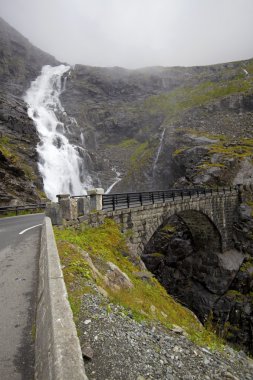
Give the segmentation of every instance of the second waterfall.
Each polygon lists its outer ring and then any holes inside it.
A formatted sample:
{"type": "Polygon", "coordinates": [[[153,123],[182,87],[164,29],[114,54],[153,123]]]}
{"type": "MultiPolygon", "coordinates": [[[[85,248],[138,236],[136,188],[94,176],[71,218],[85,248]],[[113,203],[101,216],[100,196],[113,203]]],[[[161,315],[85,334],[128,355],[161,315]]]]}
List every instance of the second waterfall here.
{"type": "Polygon", "coordinates": [[[36,126],[39,136],[40,142],[37,147],[39,158],[39,170],[43,178],[44,190],[48,198],[52,200],[56,200],[56,195],[67,193],[73,195],[85,194],[85,189],[91,186],[91,179],[89,175],[83,176],[83,162],[79,155],[77,147],[71,144],[66,136],[66,122],[71,119],[68,118],[62,106],[59,98],[63,88],[63,82],[62,77],[70,68],[69,66],[61,65],[56,67],[44,66],[42,69],[41,75],[32,83],[25,96],[25,100],[28,105],[28,114],[33,120],[36,126]]]}

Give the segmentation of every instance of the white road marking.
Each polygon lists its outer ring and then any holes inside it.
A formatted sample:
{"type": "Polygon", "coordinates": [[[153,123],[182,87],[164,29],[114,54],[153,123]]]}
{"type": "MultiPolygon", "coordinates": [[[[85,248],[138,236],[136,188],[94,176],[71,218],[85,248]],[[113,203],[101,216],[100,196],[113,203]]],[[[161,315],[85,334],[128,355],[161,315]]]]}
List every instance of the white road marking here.
{"type": "Polygon", "coordinates": [[[26,229],[20,232],[19,231],[19,235],[21,235],[28,231],[29,230],[39,226],[42,226],[42,224],[38,224],[38,225],[33,226],[26,229]]]}

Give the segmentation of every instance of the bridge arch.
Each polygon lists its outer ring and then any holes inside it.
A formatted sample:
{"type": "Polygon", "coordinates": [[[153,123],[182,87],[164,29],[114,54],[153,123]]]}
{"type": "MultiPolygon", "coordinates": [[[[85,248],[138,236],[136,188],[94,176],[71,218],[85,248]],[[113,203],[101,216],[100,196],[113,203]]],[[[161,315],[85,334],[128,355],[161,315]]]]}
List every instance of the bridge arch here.
{"type": "Polygon", "coordinates": [[[157,221],[149,230],[145,238],[144,244],[143,251],[147,250],[150,243],[157,233],[168,225],[170,221],[173,217],[176,217],[184,223],[187,227],[191,235],[194,246],[196,250],[204,250],[207,248],[213,251],[222,251],[222,237],[218,227],[215,224],[211,218],[200,210],[185,210],[175,213],[171,213],[162,215],[162,218],[157,221]]]}

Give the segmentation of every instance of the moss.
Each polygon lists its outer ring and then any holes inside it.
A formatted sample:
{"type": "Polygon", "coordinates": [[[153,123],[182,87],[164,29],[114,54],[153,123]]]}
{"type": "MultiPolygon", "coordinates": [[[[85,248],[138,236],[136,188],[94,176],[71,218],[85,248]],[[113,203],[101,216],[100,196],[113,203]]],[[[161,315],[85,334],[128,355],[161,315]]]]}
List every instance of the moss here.
{"type": "Polygon", "coordinates": [[[216,82],[206,81],[192,87],[180,87],[172,91],[168,94],[163,94],[156,96],[149,97],[145,102],[146,109],[150,114],[160,112],[167,116],[167,120],[174,121],[185,111],[191,108],[202,106],[218,98],[221,98],[232,94],[251,91],[252,89],[253,78],[238,78],[230,80],[216,82]]]}
{"type": "MultiPolygon", "coordinates": [[[[114,221],[107,219],[100,227],[93,228],[87,225],[83,225],[80,229],[70,228],[59,229],[55,227],[55,234],[61,259],[63,266],[64,277],[67,287],[69,295],[70,303],[76,319],[78,317],[81,305],[82,296],[86,293],[89,286],[91,274],[84,259],[78,250],[74,248],[76,246],[88,252],[93,261],[97,266],[97,261],[105,263],[109,261],[114,263],[124,272],[128,275],[134,286],[132,289],[123,289],[116,291],[109,288],[103,283],[98,284],[107,291],[111,302],[121,305],[138,321],[143,320],[161,322],[165,327],[169,328],[174,324],[179,325],[185,329],[191,339],[200,344],[221,347],[221,342],[215,337],[213,333],[203,328],[190,311],[179,304],[171,297],[155,278],[150,278],[148,282],[141,279],[134,275],[139,269],[126,257],[128,250],[126,242],[117,225],[114,221]]],[[[93,281],[98,282],[93,277],[93,281]]]]}
{"type": "Polygon", "coordinates": [[[161,230],[161,231],[167,233],[165,234],[170,235],[172,236],[176,231],[176,227],[172,225],[165,225],[161,230]]]}
{"type": "Polygon", "coordinates": [[[4,213],[5,214],[0,214],[0,218],[11,217],[18,215],[26,215],[40,213],[44,211],[45,210],[43,210],[39,208],[32,210],[19,210],[17,214],[16,215],[16,211],[12,211],[4,213]]]}
{"type": "Polygon", "coordinates": [[[69,300],[75,321],[78,320],[81,304],[82,295],[92,290],[87,286],[87,282],[91,277],[90,269],[87,263],[81,254],[78,249],[74,249],[67,241],[58,241],[58,247],[63,270],[64,278],[68,292],[69,300]]]}
{"type": "Polygon", "coordinates": [[[250,146],[238,144],[238,145],[227,144],[221,143],[217,143],[219,144],[213,144],[210,146],[209,153],[212,154],[216,153],[221,154],[224,156],[237,158],[242,159],[240,158],[252,157],[253,155],[252,147],[250,146]]]}
{"type": "Polygon", "coordinates": [[[229,290],[226,294],[228,297],[233,298],[239,301],[241,301],[245,296],[245,295],[236,290],[229,290]]]}
{"type": "Polygon", "coordinates": [[[175,157],[179,155],[188,149],[190,148],[188,147],[181,147],[183,148],[179,148],[175,150],[172,154],[173,157],[175,157]]]}
{"type": "Polygon", "coordinates": [[[127,148],[136,146],[138,144],[137,140],[133,139],[124,139],[126,140],[121,141],[121,143],[117,145],[122,148],[127,148]]]}
{"type": "Polygon", "coordinates": [[[142,175],[144,168],[147,167],[155,152],[155,146],[150,142],[147,141],[143,143],[138,145],[130,157],[129,163],[128,170],[126,177],[130,178],[136,176],[142,175]]]}
{"type": "Polygon", "coordinates": [[[222,168],[226,168],[226,166],[225,165],[221,163],[216,163],[204,162],[200,165],[197,165],[196,168],[199,169],[207,169],[213,167],[222,168]]]}
{"type": "Polygon", "coordinates": [[[151,253],[150,256],[154,257],[161,258],[165,257],[165,255],[161,253],[157,252],[153,252],[155,253],[151,253]]]}
{"type": "Polygon", "coordinates": [[[8,136],[4,136],[0,138],[0,150],[5,157],[14,165],[23,170],[24,173],[28,179],[32,181],[36,179],[37,177],[34,172],[31,166],[24,162],[24,161],[20,156],[17,151],[20,146],[21,145],[18,146],[11,142],[9,137],[8,136]]]}
{"type": "Polygon", "coordinates": [[[13,147],[8,136],[4,136],[0,138],[0,150],[5,157],[14,163],[18,161],[18,157],[17,156],[13,154],[13,147]]]}
{"type": "Polygon", "coordinates": [[[248,269],[252,268],[253,270],[253,258],[251,258],[249,259],[242,264],[240,268],[240,271],[244,272],[248,271],[248,269]]]}

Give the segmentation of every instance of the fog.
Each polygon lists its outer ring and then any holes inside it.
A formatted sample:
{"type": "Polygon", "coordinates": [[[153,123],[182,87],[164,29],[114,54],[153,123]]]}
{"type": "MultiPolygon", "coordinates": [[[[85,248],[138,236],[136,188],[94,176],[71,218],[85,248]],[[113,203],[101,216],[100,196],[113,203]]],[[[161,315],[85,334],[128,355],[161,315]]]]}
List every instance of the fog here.
{"type": "Polygon", "coordinates": [[[239,60],[253,57],[253,46],[252,42],[253,30],[253,0],[248,0],[0,0],[0,15],[35,45],[53,55],[59,60],[72,64],[79,63],[96,66],[120,66],[131,68],[160,65],[165,66],[175,66],[202,65],[239,60]]]}

